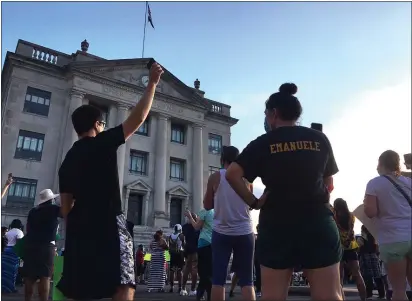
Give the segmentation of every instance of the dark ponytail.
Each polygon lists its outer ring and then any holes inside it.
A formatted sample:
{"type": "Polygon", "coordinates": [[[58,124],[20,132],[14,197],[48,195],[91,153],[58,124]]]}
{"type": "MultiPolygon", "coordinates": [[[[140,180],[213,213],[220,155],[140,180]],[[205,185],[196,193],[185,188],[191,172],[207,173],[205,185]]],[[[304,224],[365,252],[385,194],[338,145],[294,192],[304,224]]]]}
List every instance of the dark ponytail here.
{"type": "Polygon", "coordinates": [[[353,218],[352,213],[350,212],[346,202],[341,198],[339,198],[334,201],[334,207],[336,214],[336,219],[338,223],[341,228],[347,231],[351,230],[351,222],[353,218]]]}

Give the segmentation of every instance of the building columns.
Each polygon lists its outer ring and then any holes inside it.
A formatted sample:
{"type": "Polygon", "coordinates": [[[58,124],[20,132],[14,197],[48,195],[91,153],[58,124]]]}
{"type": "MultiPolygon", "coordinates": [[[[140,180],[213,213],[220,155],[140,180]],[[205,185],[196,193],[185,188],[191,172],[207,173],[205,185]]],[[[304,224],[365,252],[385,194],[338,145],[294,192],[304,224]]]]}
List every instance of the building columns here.
{"type": "Polygon", "coordinates": [[[78,135],[74,129],[71,118],[73,112],[79,107],[83,105],[83,102],[85,93],[75,89],[72,89],[70,93],[70,99],[69,110],[67,118],[65,133],[66,138],[64,142],[63,154],[62,159],[64,160],[65,156],[70,149],[73,145],[78,139],[78,135]]]}
{"type": "Polygon", "coordinates": [[[193,192],[192,207],[193,211],[197,214],[203,207],[203,147],[202,143],[203,139],[203,129],[201,125],[195,124],[193,126],[193,171],[193,184],[192,182],[193,192]]]}
{"type": "Polygon", "coordinates": [[[125,210],[124,212],[125,218],[127,221],[128,210],[128,206],[129,198],[131,189],[130,191],[129,187],[127,190],[126,188],[126,193],[124,201],[125,204],[128,204],[126,205],[125,206],[125,210]]]}
{"type": "MultiPolygon", "coordinates": [[[[118,172],[120,189],[122,201],[122,209],[127,218],[128,205],[128,203],[123,197],[123,185],[125,161],[126,151],[126,145],[124,144],[118,148],[117,154],[117,158],[118,172]]],[[[117,108],[117,124],[119,125],[125,121],[128,116],[129,112],[129,108],[127,106],[119,105],[117,108]]]]}
{"type": "Polygon", "coordinates": [[[154,205],[155,223],[157,227],[156,218],[160,215],[166,216],[166,204],[165,200],[166,196],[167,157],[168,131],[168,117],[164,115],[158,115],[156,138],[155,168],[154,198],[154,205]]]}
{"type": "Polygon", "coordinates": [[[143,204],[142,217],[143,225],[147,226],[148,222],[148,211],[150,196],[150,191],[147,191],[145,197],[144,195],[143,204]]]}

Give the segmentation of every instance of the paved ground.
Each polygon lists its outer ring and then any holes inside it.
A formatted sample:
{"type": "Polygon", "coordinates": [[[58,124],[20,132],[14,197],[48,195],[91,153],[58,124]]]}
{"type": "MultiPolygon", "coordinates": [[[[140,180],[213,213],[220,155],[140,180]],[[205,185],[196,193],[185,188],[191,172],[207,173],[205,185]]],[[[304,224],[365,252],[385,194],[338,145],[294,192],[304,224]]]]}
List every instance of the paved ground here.
{"type": "MultiPolygon", "coordinates": [[[[182,301],[184,300],[191,301],[196,299],[193,297],[181,297],[176,293],[172,294],[168,293],[146,293],[146,286],[140,285],[136,291],[135,300],[160,301],[182,301]]],[[[291,287],[289,296],[288,300],[310,300],[309,291],[309,287],[291,287]]],[[[6,295],[2,295],[1,298],[2,301],[24,301],[23,289],[19,287],[19,292],[15,294],[6,295]]],[[[359,300],[356,288],[352,287],[346,287],[345,290],[346,300],[359,300]]],[[[235,297],[231,298],[227,296],[226,300],[235,301],[240,301],[241,299],[240,291],[238,288],[235,292],[235,297]]],[[[227,291],[229,290],[229,286],[227,286],[227,291]]],[[[36,298],[33,300],[37,300],[36,298]]]]}

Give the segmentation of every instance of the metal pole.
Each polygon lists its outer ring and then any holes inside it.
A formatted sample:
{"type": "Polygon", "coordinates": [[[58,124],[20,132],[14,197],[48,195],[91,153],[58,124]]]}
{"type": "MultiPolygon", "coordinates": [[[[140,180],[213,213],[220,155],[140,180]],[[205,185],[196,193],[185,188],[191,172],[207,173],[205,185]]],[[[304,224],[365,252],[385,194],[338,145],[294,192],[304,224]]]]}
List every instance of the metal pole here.
{"type": "Polygon", "coordinates": [[[143,40],[142,53],[142,58],[144,58],[145,42],[146,29],[147,23],[147,15],[148,7],[148,3],[146,0],[145,4],[146,3],[145,13],[144,30],[143,40]]]}

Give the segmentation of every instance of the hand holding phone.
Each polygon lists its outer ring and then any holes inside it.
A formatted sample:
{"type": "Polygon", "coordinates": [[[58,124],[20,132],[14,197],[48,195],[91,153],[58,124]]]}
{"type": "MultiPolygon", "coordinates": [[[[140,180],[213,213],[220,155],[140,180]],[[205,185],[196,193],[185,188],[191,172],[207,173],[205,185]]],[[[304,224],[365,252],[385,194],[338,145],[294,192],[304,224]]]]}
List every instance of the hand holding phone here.
{"type": "Polygon", "coordinates": [[[6,182],[6,186],[8,186],[12,184],[13,180],[13,178],[12,173],[9,173],[8,176],[8,178],[6,182]]]}
{"type": "Polygon", "coordinates": [[[323,131],[323,125],[319,123],[312,123],[311,126],[311,128],[317,130],[321,132],[323,131]]]}

